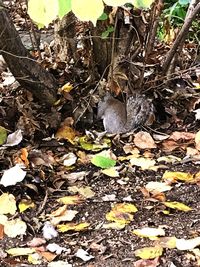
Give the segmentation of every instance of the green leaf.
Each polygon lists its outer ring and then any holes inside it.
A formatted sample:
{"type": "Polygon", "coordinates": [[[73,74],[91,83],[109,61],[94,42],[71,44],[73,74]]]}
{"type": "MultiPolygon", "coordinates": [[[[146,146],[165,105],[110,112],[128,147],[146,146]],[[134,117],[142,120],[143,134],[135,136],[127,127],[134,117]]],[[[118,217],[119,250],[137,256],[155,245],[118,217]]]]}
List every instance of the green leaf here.
{"type": "Polygon", "coordinates": [[[58,0],[59,10],[58,14],[59,18],[61,18],[65,15],[71,11],[71,0],[58,0]]]}
{"type": "Polygon", "coordinates": [[[185,5],[189,4],[190,1],[188,0],[180,0],[178,1],[180,5],[185,5]]]}
{"type": "Polygon", "coordinates": [[[97,19],[103,21],[108,19],[108,16],[105,12],[97,19]]]}
{"type": "Polygon", "coordinates": [[[133,0],[133,5],[137,8],[147,9],[150,8],[151,4],[155,1],[153,0],[133,0]]]}
{"type": "Polygon", "coordinates": [[[104,39],[108,37],[110,33],[112,33],[114,31],[114,27],[112,26],[107,26],[109,27],[105,30],[107,31],[102,32],[101,37],[104,39]]]}
{"type": "Polygon", "coordinates": [[[107,168],[114,167],[116,165],[116,161],[110,158],[99,155],[95,155],[91,160],[91,163],[96,166],[99,167],[104,168],[102,169],[107,168]]]}
{"type": "Polygon", "coordinates": [[[108,37],[109,35],[109,31],[105,30],[107,31],[102,32],[101,37],[104,39],[108,37]]]}
{"type": "Polygon", "coordinates": [[[112,26],[108,26],[107,31],[110,33],[114,32],[114,27],[112,26]]]}
{"type": "Polygon", "coordinates": [[[4,127],[0,126],[0,145],[4,144],[7,138],[7,131],[4,127]]]}

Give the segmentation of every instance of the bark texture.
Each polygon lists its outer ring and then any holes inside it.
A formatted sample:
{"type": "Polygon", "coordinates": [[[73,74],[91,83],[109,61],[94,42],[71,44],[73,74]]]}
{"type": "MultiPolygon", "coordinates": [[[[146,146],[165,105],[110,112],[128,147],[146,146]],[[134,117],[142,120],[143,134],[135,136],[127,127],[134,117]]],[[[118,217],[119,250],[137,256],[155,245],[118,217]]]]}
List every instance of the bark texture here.
{"type": "Polygon", "coordinates": [[[38,99],[48,105],[52,105],[56,100],[56,89],[57,85],[55,80],[53,76],[43,68],[36,61],[30,57],[29,53],[26,49],[22,43],[18,33],[15,28],[13,23],[7,11],[3,6],[0,0],[0,52],[3,56],[10,70],[16,79],[20,84],[24,88],[28,90],[38,99]]]}

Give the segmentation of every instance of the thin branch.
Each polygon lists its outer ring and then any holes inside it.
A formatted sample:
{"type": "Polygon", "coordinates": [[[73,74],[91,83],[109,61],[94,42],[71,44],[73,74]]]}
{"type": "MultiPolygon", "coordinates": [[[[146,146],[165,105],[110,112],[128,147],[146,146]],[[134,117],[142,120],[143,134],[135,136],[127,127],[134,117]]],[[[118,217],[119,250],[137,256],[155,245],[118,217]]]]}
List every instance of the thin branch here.
{"type": "Polygon", "coordinates": [[[191,9],[191,3],[192,5],[194,1],[190,3],[190,7],[189,8],[190,10],[184,24],[177,37],[173,45],[169,51],[163,64],[163,71],[165,74],[168,70],[171,62],[174,56],[177,51],[178,47],[182,45],[186,38],[190,27],[191,27],[192,22],[196,16],[200,11],[200,1],[194,8],[192,12],[191,9]]]}

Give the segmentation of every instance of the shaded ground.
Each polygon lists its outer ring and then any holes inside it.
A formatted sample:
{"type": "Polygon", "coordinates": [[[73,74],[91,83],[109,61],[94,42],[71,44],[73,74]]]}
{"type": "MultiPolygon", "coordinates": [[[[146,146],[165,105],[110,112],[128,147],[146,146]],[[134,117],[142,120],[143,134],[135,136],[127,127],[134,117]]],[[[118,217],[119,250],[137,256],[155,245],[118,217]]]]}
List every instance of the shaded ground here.
{"type": "MultiPolygon", "coordinates": [[[[63,120],[70,112],[63,107],[60,113],[54,110],[47,110],[35,103],[28,93],[9,86],[1,86],[0,125],[12,132],[19,128],[23,130],[23,141],[16,146],[0,149],[0,174],[15,165],[21,156],[21,148],[27,148],[29,163],[26,167],[27,173],[26,178],[21,182],[9,187],[0,186],[1,194],[7,192],[14,195],[17,205],[23,199],[31,199],[36,206],[20,213],[19,208],[15,215],[9,216],[9,220],[20,217],[27,225],[26,234],[12,238],[0,232],[0,266],[47,266],[51,261],[42,256],[39,264],[32,264],[27,256],[11,256],[6,254],[6,250],[16,247],[27,247],[27,242],[36,237],[43,237],[43,229],[45,222],[49,220],[46,215],[51,213],[63,205],[56,201],[61,197],[66,196],[77,195],[69,190],[70,186],[84,187],[89,186],[94,193],[93,197],[87,198],[79,205],[68,205],[69,209],[79,211],[72,221],[77,223],[86,222],[90,224],[88,228],[83,231],[69,231],[65,233],[59,233],[57,237],[46,241],[45,250],[47,244],[55,243],[67,249],[59,255],[53,254],[55,262],[62,260],[73,266],[102,267],[156,266],[149,263],[145,265],[134,265],[139,258],[135,256],[134,250],[148,246],[155,246],[155,241],[132,234],[134,229],[146,227],[162,227],[165,231],[165,236],[189,239],[200,236],[200,192],[199,181],[194,184],[178,181],[172,184],[172,189],[163,194],[167,201],[177,201],[189,206],[192,210],[187,212],[166,208],[160,199],[157,199],[147,192],[145,196],[144,189],[148,182],[155,181],[161,181],[164,171],[178,171],[195,174],[199,172],[199,162],[191,160],[185,162],[183,157],[188,156],[187,147],[195,149],[194,138],[188,141],[183,138],[172,142],[178,145],[173,149],[169,148],[164,150],[162,141],[156,141],[157,148],[151,149],[139,149],[140,155],[143,156],[151,152],[147,157],[157,159],[161,156],[175,155],[183,161],[170,163],[162,162],[156,165],[163,165],[156,171],[141,168],[130,163],[129,159],[120,162],[119,156],[128,157],[123,148],[126,143],[135,146],[132,136],[123,136],[119,138],[110,137],[112,144],[110,149],[117,157],[117,164],[120,168],[119,177],[113,178],[102,173],[101,169],[92,165],[88,156],[98,152],[83,149],[80,144],[73,145],[65,140],[56,140],[51,137],[60,126],[61,116],[63,120]],[[108,223],[106,215],[115,203],[134,203],[138,210],[131,221],[122,230],[104,229],[103,224],[108,223]],[[77,156],[76,162],[69,167],[63,165],[63,156],[73,153],[77,156]],[[95,258],[85,262],[76,256],[78,249],[83,249],[95,258]],[[71,178],[69,174],[78,172],[85,172],[84,176],[71,178]],[[42,138],[51,138],[46,141],[42,138]],[[166,209],[170,214],[165,214],[166,209]],[[80,156],[80,152],[86,154],[80,156]]],[[[170,135],[173,131],[197,133],[199,124],[194,120],[194,114],[185,117],[177,116],[188,112],[188,107],[196,100],[184,97],[177,105],[182,108],[178,111],[173,113],[168,100],[164,100],[170,113],[169,119],[163,119],[169,125],[163,129],[163,125],[160,121],[156,131],[170,135]]],[[[192,251],[164,248],[163,254],[159,258],[158,266],[165,267],[186,267],[199,266],[199,252],[192,251]]],[[[102,130],[102,125],[96,125],[97,122],[94,115],[94,123],[86,130],[102,130]]],[[[82,128],[77,136],[85,134],[85,128],[82,123],[82,128]]],[[[63,75],[65,80],[72,76],[71,72],[63,75]]],[[[27,45],[27,36],[23,35],[24,41],[27,45]]],[[[92,142],[99,143],[95,137],[92,142]]],[[[148,130],[153,137],[154,131],[148,130]]],[[[80,76],[78,70],[76,76],[80,76]]],[[[198,94],[194,98],[198,99],[198,94]]]]}
{"type": "MultiPolygon", "coordinates": [[[[191,207],[193,211],[185,212],[171,209],[169,215],[163,214],[164,206],[161,202],[151,198],[149,199],[142,194],[141,190],[149,181],[161,181],[162,175],[166,170],[194,173],[198,172],[199,167],[193,163],[165,164],[165,168],[157,171],[146,170],[142,170],[138,167],[130,166],[129,161],[119,162],[118,160],[118,165],[123,167],[119,178],[111,178],[101,173],[99,168],[92,166],[91,163],[87,164],[76,163],[74,169],[68,171],[58,164],[53,164],[53,168],[47,167],[42,165],[28,168],[28,174],[26,179],[21,183],[7,188],[1,187],[2,192],[8,192],[13,194],[18,201],[29,196],[36,205],[36,209],[30,209],[23,213],[18,213],[15,217],[19,217],[26,222],[28,227],[25,235],[17,238],[11,238],[4,236],[1,240],[1,251],[14,247],[26,247],[26,243],[34,237],[42,237],[42,227],[47,219],[43,216],[50,213],[55,210],[61,205],[57,203],[56,199],[71,194],[68,190],[68,185],[85,186],[90,186],[95,195],[90,199],[86,199],[82,204],[69,206],[79,212],[73,221],[78,222],[87,222],[91,224],[88,229],[82,232],[76,232],[59,233],[58,237],[48,241],[46,243],[55,243],[67,248],[67,252],[57,256],[55,260],[66,260],[74,266],[135,266],[134,263],[138,258],[134,256],[134,251],[139,248],[153,245],[155,241],[151,241],[147,238],[139,238],[131,232],[135,229],[146,227],[164,227],[167,236],[176,236],[176,238],[185,238],[189,239],[199,235],[200,219],[199,211],[200,205],[200,188],[198,184],[176,183],[171,191],[166,192],[166,199],[169,201],[179,201],[191,207]],[[106,221],[105,217],[114,203],[124,203],[122,202],[134,203],[139,210],[134,214],[134,218],[123,230],[103,229],[102,226],[106,221]],[[80,181],[73,182],[69,180],[63,179],[63,173],[67,174],[76,171],[87,171],[85,178],[80,181]],[[80,247],[95,257],[88,264],[77,258],[75,254],[80,247]],[[60,177],[62,181],[59,189],[54,187],[55,181],[60,177]],[[114,194],[115,200],[107,201],[102,197],[114,194]],[[33,186],[37,188],[38,193],[35,191],[33,186]],[[94,248],[94,243],[99,245],[94,248]]],[[[176,266],[198,266],[195,256],[191,252],[174,249],[165,249],[163,255],[159,258],[160,266],[166,267],[173,263],[176,266]]],[[[45,143],[41,139],[39,143],[35,141],[30,150],[34,150],[34,146],[45,155],[51,155],[55,158],[60,158],[70,151],[76,152],[81,149],[64,142],[62,145],[53,147],[48,146],[42,147],[45,143]]],[[[1,165],[3,170],[9,167],[13,157],[18,152],[20,148],[28,145],[27,141],[15,148],[11,148],[1,152],[1,165]]],[[[1,260],[1,266],[29,266],[27,260],[27,256],[13,257],[8,256],[1,260]]],[[[112,145],[112,150],[119,156],[126,156],[122,149],[124,143],[128,143],[128,138],[122,138],[120,142],[112,145]]],[[[184,153],[177,150],[173,153],[163,153],[161,147],[151,150],[156,155],[179,154],[180,158],[184,153]]],[[[48,264],[42,263],[34,266],[45,266],[48,264]]],[[[146,150],[141,150],[141,154],[145,151],[146,150]]]]}

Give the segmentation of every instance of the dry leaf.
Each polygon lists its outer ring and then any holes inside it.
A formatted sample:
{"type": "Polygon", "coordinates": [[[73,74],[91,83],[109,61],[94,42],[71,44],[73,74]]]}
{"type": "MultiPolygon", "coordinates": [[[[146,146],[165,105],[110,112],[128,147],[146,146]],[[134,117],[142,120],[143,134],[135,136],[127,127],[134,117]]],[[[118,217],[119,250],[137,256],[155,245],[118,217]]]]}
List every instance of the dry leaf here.
{"type": "Polygon", "coordinates": [[[155,240],[155,237],[159,236],[163,236],[165,235],[165,231],[161,228],[156,228],[144,227],[146,228],[138,229],[133,230],[133,233],[138,236],[141,237],[147,237],[153,240],[154,238],[155,240]]]}
{"type": "Polygon", "coordinates": [[[28,242],[27,243],[28,246],[31,247],[38,247],[44,244],[46,244],[46,240],[42,238],[38,238],[34,237],[33,239],[28,242]]]}
{"type": "Polygon", "coordinates": [[[77,249],[79,250],[75,253],[76,257],[77,257],[81,259],[85,262],[86,262],[94,258],[94,256],[88,254],[88,252],[82,249],[77,249]]]}
{"type": "Polygon", "coordinates": [[[195,146],[198,151],[200,150],[200,131],[198,131],[195,136],[195,146]]]}
{"type": "Polygon", "coordinates": [[[141,158],[134,158],[130,159],[130,164],[133,165],[140,167],[141,167],[142,170],[151,169],[156,163],[156,161],[151,159],[145,158],[139,157],[141,158]]]}
{"type": "Polygon", "coordinates": [[[86,223],[82,223],[76,224],[77,223],[72,223],[57,225],[58,231],[61,232],[76,231],[81,231],[86,230],[89,226],[91,224],[84,222],[86,223]]]}
{"type": "Polygon", "coordinates": [[[156,242],[156,244],[164,248],[168,248],[171,249],[176,248],[176,239],[177,241],[176,237],[172,236],[173,237],[160,237],[156,242]]]}
{"type": "Polygon", "coordinates": [[[115,178],[113,177],[119,177],[119,172],[117,171],[117,167],[112,167],[110,168],[101,170],[102,173],[110,177],[111,177],[115,178]]]}
{"type": "Polygon", "coordinates": [[[152,182],[154,181],[150,182],[144,187],[148,190],[147,191],[153,194],[159,193],[162,192],[168,191],[172,189],[172,187],[165,183],[159,182],[152,182]]]}
{"type": "Polygon", "coordinates": [[[2,177],[0,183],[1,184],[6,187],[11,185],[15,185],[18,182],[24,181],[22,180],[24,179],[26,175],[26,171],[23,171],[20,167],[19,165],[14,165],[16,166],[12,167],[9,169],[5,171],[4,172],[2,177]]]}
{"type": "Polygon", "coordinates": [[[19,248],[12,248],[5,251],[10,255],[15,256],[21,256],[28,255],[34,253],[35,253],[35,249],[33,248],[21,248],[17,247],[19,248]]]}
{"type": "Polygon", "coordinates": [[[139,249],[135,250],[134,252],[135,256],[139,257],[143,259],[153,259],[162,255],[163,251],[163,248],[158,246],[154,247],[146,247],[139,249]]]}
{"type": "Polygon", "coordinates": [[[103,224],[103,226],[101,226],[105,229],[108,229],[121,230],[125,228],[126,225],[127,224],[119,221],[118,222],[114,222],[103,224]]]}
{"type": "MultiPolygon", "coordinates": [[[[142,259],[135,262],[134,263],[134,267],[156,267],[160,265],[159,262],[159,257],[156,258],[152,260],[147,259],[147,260],[142,259]]],[[[172,267],[171,265],[170,267],[172,267]]]]}
{"type": "Polygon", "coordinates": [[[4,237],[4,225],[2,224],[0,224],[0,239],[1,241],[4,237]]]}
{"type": "Polygon", "coordinates": [[[49,252],[38,252],[39,254],[49,262],[51,262],[58,256],[56,254],[49,252]]]}
{"type": "Polygon", "coordinates": [[[4,193],[0,196],[0,214],[9,214],[14,215],[17,209],[15,197],[12,194],[4,193]]]}
{"type": "Polygon", "coordinates": [[[4,226],[4,231],[7,236],[13,238],[19,235],[24,235],[26,232],[27,227],[26,223],[21,220],[22,219],[17,218],[9,221],[7,221],[7,222],[4,226]]]}
{"type": "Polygon", "coordinates": [[[150,149],[155,148],[157,147],[153,139],[150,134],[146,132],[141,131],[136,134],[135,133],[134,140],[134,144],[138,147],[142,149],[150,149]]]}
{"type": "Polygon", "coordinates": [[[188,206],[182,203],[178,202],[171,202],[167,201],[169,202],[163,202],[163,204],[167,207],[171,208],[172,209],[176,209],[182,211],[186,211],[184,212],[190,211],[193,209],[188,206]]]}
{"type": "Polygon", "coordinates": [[[77,143],[75,141],[75,139],[77,135],[75,131],[75,130],[68,126],[65,125],[60,128],[58,130],[55,136],[58,140],[63,139],[67,140],[68,141],[72,144],[73,144],[77,143]]]}
{"type": "Polygon", "coordinates": [[[200,245],[200,237],[196,237],[196,238],[185,240],[187,239],[177,239],[176,242],[176,248],[180,250],[189,250],[193,249],[198,246],[200,245]]]}
{"type": "Polygon", "coordinates": [[[95,194],[89,186],[81,187],[74,186],[70,186],[69,188],[68,186],[68,190],[69,192],[78,193],[86,199],[91,198],[95,196],[95,194]]]}
{"type": "Polygon", "coordinates": [[[75,196],[66,196],[58,199],[57,201],[60,203],[67,205],[74,205],[81,204],[83,202],[83,198],[82,197],[78,195],[73,195],[75,196]]]}
{"type": "Polygon", "coordinates": [[[30,208],[34,208],[35,207],[35,203],[30,199],[22,199],[18,205],[18,206],[20,212],[24,212],[26,210],[30,208]]]}
{"type": "Polygon", "coordinates": [[[186,132],[180,132],[176,131],[172,133],[169,138],[172,140],[177,141],[181,139],[184,140],[191,140],[195,138],[195,134],[194,133],[186,132]]]}
{"type": "Polygon", "coordinates": [[[131,223],[129,222],[133,220],[133,216],[132,213],[137,212],[137,207],[136,209],[135,205],[126,203],[119,203],[115,205],[114,206],[110,212],[106,214],[106,218],[108,221],[112,221],[116,222],[120,224],[126,224],[131,223]]]}
{"type": "Polygon", "coordinates": [[[165,180],[166,183],[174,183],[178,181],[185,182],[190,182],[194,181],[194,176],[192,174],[183,172],[176,172],[166,171],[163,175],[162,179],[165,180]]]}

